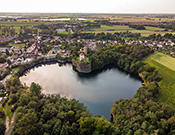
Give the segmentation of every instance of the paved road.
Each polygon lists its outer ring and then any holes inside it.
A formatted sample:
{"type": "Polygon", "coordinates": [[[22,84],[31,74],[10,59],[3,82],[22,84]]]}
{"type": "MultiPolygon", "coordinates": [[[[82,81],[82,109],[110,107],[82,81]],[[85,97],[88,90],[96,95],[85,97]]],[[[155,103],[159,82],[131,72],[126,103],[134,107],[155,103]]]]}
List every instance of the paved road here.
{"type": "Polygon", "coordinates": [[[6,135],[10,135],[11,132],[14,126],[14,123],[16,112],[14,112],[11,123],[9,129],[5,134],[6,135]]]}

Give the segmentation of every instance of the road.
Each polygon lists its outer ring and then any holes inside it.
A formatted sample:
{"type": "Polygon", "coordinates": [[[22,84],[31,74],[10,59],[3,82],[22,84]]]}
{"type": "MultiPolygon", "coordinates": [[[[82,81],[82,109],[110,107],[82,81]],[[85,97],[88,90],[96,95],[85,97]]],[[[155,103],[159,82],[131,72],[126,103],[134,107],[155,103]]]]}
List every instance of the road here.
{"type": "Polygon", "coordinates": [[[16,112],[14,112],[10,126],[8,130],[9,131],[6,131],[5,135],[10,135],[11,132],[14,126],[14,123],[16,112]]]}

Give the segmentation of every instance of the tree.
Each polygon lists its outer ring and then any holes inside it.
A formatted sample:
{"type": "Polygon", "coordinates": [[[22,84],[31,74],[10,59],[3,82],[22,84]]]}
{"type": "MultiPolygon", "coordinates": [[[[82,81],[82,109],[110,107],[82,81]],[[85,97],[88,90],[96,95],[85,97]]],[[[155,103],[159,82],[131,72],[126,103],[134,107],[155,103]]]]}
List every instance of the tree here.
{"type": "Polygon", "coordinates": [[[171,130],[175,129],[175,116],[172,116],[172,117],[168,119],[168,124],[170,124],[171,130]]]}
{"type": "Polygon", "coordinates": [[[4,86],[1,82],[0,85],[0,89],[4,89],[4,86]]]}
{"type": "Polygon", "coordinates": [[[41,86],[33,82],[30,87],[30,92],[31,90],[32,94],[39,95],[40,94],[42,89],[41,86]]]}
{"type": "Polygon", "coordinates": [[[24,115],[21,119],[19,119],[18,123],[16,125],[17,129],[16,130],[17,133],[21,135],[29,135],[33,134],[33,133],[35,130],[37,121],[38,121],[37,115],[33,112],[34,113],[28,113],[24,115]]]}
{"type": "Polygon", "coordinates": [[[6,51],[6,55],[9,56],[10,54],[8,50],[9,49],[4,50],[6,51]]]}
{"type": "Polygon", "coordinates": [[[4,57],[0,57],[0,63],[2,63],[6,62],[6,59],[4,57]]]}
{"type": "Polygon", "coordinates": [[[0,134],[4,135],[6,128],[4,121],[1,119],[0,120],[0,134]]]}

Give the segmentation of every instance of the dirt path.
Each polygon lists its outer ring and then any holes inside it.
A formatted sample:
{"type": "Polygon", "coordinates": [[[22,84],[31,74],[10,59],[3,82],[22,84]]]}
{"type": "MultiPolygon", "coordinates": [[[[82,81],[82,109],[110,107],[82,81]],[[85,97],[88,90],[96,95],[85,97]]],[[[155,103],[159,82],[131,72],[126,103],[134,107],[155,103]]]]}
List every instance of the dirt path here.
{"type": "Polygon", "coordinates": [[[13,130],[14,126],[14,123],[16,112],[14,112],[12,119],[11,123],[10,121],[10,126],[8,126],[8,131],[7,129],[5,135],[10,135],[12,130],[13,130]]]}
{"type": "Polygon", "coordinates": [[[9,121],[10,121],[8,116],[6,116],[6,123],[5,121],[6,125],[6,129],[5,134],[8,132],[9,128],[9,121]]]}

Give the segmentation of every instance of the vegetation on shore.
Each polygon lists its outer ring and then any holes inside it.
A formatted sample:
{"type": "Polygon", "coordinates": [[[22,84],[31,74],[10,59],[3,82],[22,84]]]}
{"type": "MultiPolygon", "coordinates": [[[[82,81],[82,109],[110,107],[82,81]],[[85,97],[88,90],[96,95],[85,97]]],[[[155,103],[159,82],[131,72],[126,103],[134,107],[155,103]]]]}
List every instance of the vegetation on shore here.
{"type": "Polygon", "coordinates": [[[120,68],[122,68],[124,71],[136,74],[138,70],[139,70],[140,73],[142,70],[140,66],[142,65],[142,66],[144,65],[141,61],[143,58],[147,56],[153,52],[150,48],[142,45],[135,45],[137,46],[131,45],[120,45],[116,47],[112,45],[108,45],[107,47],[104,47],[99,50],[90,56],[90,60],[92,65],[92,70],[100,69],[106,65],[110,64],[114,64],[120,68]]]}
{"type": "Polygon", "coordinates": [[[30,87],[30,91],[26,93],[21,95],[19,100],[18,103],[18,107],[16,111],[15,124],[14,130],[13,130],[12,134],[16,135],[19,134],[28,135],[32,134],[33,135],[52,135],[56,134],[67,135],[84,135],[101,134],[110,135],[115,134],[115,127],[103,117],[97,117],[99,116],[94,117],[86,108],[82,103],[80,103],[74,99],[70,100],[69,100],[65,98],[61,98],[58,94],[57,96],[51,95],[45,96],[47,95],[41,94],[41,88],[38,84],[32,83],[30,87]]]}

